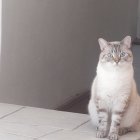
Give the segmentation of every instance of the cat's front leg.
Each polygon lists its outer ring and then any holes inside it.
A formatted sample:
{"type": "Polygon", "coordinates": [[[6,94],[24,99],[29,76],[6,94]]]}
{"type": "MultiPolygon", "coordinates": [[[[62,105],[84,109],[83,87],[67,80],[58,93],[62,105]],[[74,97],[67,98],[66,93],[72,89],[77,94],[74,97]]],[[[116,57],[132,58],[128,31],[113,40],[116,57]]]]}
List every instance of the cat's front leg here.
{"type": "Polygon", "coordinates": [[[106,137],[108,128],[108,111],[106,107],[105,106],[104,102],[100,101],[98,101],[98,103],[96,105],[97,110],[98,114],[98,123],[96,135],[97,138],[102,138],[106,137]]]}
{"type": "Polygon", "coordinates": [[[109,140],[118,140],[118,136],[120,124],[122,116],[123,113],[118,111],[114,112],[113,111],[112,117],[111,126],[110,127],[110,131],[108,136],[109,140]]]}
{"type": "Polygon", "coordinates": [[[114,104],[112,111],[111,124],[109,134],[108,136],[109,140],[118,140],[118,137],[120,136],[118,136],[120,125],[121,120],[128,105],[128,100],[124,99],[126,100],[120,101],[118,101],[120,102],[116,104],[115,102],[115,106],[114,104]]]}

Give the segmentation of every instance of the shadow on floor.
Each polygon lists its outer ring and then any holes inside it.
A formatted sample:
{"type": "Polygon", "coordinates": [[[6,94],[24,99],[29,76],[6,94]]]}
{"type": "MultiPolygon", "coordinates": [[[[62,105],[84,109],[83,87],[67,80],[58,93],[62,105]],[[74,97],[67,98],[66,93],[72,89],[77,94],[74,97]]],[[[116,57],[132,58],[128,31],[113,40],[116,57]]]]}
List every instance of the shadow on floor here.
{"type": "Polygon", "coordinates": [[[88,109],[87,108],[90,96],[90,92],[88,92],[84,94],[68,103],[63,106],[62,106],[56,110],[71,112],[79,113],[88,114],[88,109]]]}

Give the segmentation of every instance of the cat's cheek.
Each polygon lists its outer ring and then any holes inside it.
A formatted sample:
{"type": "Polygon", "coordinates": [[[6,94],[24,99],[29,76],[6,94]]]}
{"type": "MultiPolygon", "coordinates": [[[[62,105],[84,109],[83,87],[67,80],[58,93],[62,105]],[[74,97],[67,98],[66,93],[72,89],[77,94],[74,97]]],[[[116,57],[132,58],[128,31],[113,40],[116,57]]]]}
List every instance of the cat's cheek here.
{"type": "Polygon", "coordinates": [[[105,63],[106,62],[105,59],[101,59],[100,61],[101,63],[105,63]]]}

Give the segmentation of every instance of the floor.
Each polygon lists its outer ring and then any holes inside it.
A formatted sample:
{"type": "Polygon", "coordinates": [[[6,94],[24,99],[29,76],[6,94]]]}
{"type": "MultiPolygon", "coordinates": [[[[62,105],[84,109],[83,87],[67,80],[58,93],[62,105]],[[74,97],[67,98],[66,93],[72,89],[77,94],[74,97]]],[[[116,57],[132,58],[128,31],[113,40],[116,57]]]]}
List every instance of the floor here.
{"type": "MultiPolygon", "coordinates": [[[[50,110],[38,108],[20,106],[16,105],[4,104],[0,103],[0,140],[79,140],[100,140],[96,138],[95,137],[95,129],[92,125],[89,117],[87,114],[83,114],[64,112],[60,111],[50,110]]],[[[140,132],[136,132],[134,133],[130,133],[120,138],[120,140],[139,140],[140,138],[140,132]]],[[[101,139],[104,140],[108,140],[106,139],[101,139]]]]}

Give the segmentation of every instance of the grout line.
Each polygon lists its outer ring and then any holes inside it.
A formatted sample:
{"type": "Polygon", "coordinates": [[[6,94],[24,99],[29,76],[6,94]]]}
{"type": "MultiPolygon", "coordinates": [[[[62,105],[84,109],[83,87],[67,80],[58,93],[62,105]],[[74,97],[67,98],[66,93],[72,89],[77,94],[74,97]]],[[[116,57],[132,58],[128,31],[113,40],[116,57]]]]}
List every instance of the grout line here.
{"type": "Polygon", "coordinates": [[[7,134],[8,134],[20,137],[27,138],[28,138],[32,140],[37,140],[39,139],[31,136],[28,136],[20,134],[12,133],[8,132],[7,134]]]}
{"type": "Polygon", "coordinates": [[[18,136],[29,138],[32,140],[41,140],[39,139],[49,135],[63,130],[64,129],[57,129],[59,130],[55,130],[55,131],[44,134],[43,135],[38,137],[30,136],[29,135],[27,136],[28,135],[19,134],[11,132],[7,132],[9,133],[5,132],[8,134],[18,136]]]}
{"type": "Polygon", "coordinates": [[[88,120],[85,122],[84,122],[76,127],[71,130],[73,131],[77,129],[90,121],[90,119],[88,120]]]}
{"type": "Polygon", "coordinates": [[[11,115],[27,107],[22,107],[12,112],[5,115],[1,117],[0,118],[1,119],[2,119],[11,115]]]}
{"type": "Polygon", "coordinates": [[[58,132],[63,131],[63,129],[59,129],[59,130],[54,131],[43,135],[35,139],[39,139],[44,137],[58,132]]]}
{"type": "Polygon", "coordinates": [[[37,138],[27,137],[29,136],[20,135],[15,133],[11,133],[7,132],[9,133],[4,133],[7,134],[17,136],[17,137],[28,138],[32,140],[39,140],[37,138]]]}

